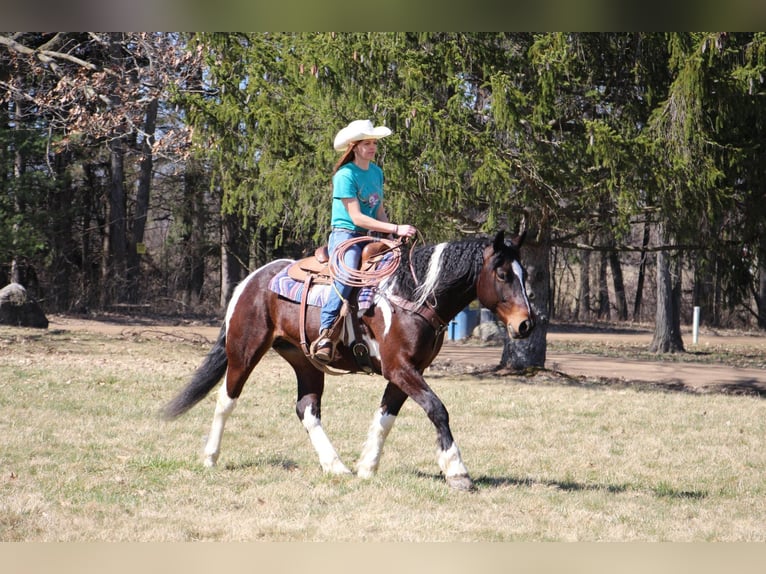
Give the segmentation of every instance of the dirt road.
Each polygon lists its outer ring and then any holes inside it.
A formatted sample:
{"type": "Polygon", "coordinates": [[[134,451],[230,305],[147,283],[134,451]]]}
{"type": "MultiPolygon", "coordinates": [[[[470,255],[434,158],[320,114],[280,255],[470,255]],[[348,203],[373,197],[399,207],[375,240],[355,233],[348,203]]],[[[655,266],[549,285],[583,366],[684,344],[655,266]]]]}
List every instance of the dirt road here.
{"type": "MultiPolygon", "coordinates": [[[[723,365],[662,361],[644,361],[586,354],[548,351],[545,368],[574,376],[594,377],[630,381],[642,381],[699,391],[754,392],[766,397],[766,369],[736,368],[723,365]]],[[[59,315],[51,316],[49,329],[99,332],[116,336],[143,333],[151,336],[190,339],[205,338],[213,344],[220,326],[186,321],[175,324],[140,318],[111,317],[99,320],[59,315]]],[[[551,329],[547,335],[549,341],[629,342],[649,346],[652,336],[651,332],[643,330],[600,330],[569,327],[565,329],[551,329]]],[[[503,347],[495,346],[480,346],[447,341],[436,361],[455,362],[491,367],[499,364],[503,347]]],[[[720,334],[713,332],[701,333],[698,345],[691,344],[691,333],[683,334],[689,351],[702,351],[706,348],[720,345],[745,347],[752,352],[766,354],[766,336],[720,334]]]]}

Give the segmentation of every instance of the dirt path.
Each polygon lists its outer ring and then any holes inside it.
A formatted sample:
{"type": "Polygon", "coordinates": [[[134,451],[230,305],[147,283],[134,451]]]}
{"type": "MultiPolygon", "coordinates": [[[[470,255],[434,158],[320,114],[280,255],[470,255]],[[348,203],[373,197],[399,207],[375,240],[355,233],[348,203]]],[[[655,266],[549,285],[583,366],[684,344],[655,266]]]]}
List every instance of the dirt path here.
{"type": "MultiPolygon", "coordinates": [[[[595,377],[625,381],[639,381],[655,383],[681,390],[685,389],[711,392],[748,393],[766,394],[766,370],[739,368],[722,365],[691,363],[647,361],[614,358],[588,354],[549,352],[546,358],[546,368],[573,376],[595,377]]],[[[501,361],[502,347],[477,347],[447,343],[438,358],[480,365],[497,365],[501,361]]]]}
{"type": "MultiPolygon", "coordinates": [[[[572,376],[594,377],[630,381],[643,381],[666,385],[679,389],[685,388],[704,391],[755,392],[766,396],[766,369],[736,368],[723,365],[675,362],[645,361],[583,354],[548,351],[546,368],[572,376]]],[[[213,342],[217,336],[220,325],[189,321],[173,323],[140,318],[111,317],[101,320],[56,315],[50,318],[50,329],[99,332],[115,336],[142,333],[154,336],[197,340],[201,338],[213,342]]],[[[639,330],[602,331],[585,328],[578,330],[572,327],[564,329],[551,329],[547,336],[550,341],[590,341],[629,342],[648,346],[652,337],[651,332],[639,330]]],[[[485,347],[447,341],[436,361],[480,365],[490,368],[499,364],[503,347],[485,347]]],[[[756,353],[766,354],[766,336],[732,335],[707,332],[700,335],[698,345],[689,345],[689,350],[702,350],[720,345],[746,347],[756,353]]],[[[691,333],[684,333],[684,341],[691,341],[691,333]]]]}

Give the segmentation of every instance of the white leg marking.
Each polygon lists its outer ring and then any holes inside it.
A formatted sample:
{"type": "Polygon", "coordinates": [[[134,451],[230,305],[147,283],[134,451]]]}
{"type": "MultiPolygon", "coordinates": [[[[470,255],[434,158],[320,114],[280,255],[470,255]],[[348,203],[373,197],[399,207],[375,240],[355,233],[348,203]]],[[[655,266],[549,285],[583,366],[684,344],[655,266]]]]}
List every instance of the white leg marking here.
{"type": "Polygon", "coordinates": [[[204,464],[207,468],[215,466],[219,456],[222,437],[226,421],[235,407],[237,400],[229,397],[226,391],[226,385],[224,381],[219,390],[212,425],[204,451],[204,464]]]}
{"type": "Polygon", "coordinates": [[[444,474],[446,478],[460,476],[468,475],[468,472],[462,461],[460,453],[456,443],[453,442],[451,447],[448,450],[439,452],[438,461],[439,466],[444,474]]]}
{"type": "Polygon", "coordinates": [[[351,471],[342,463],[336,451],[329,440],[321,425],[321,421],[314,416],[311,412],[310,406],[305,409],[303,419],[303,423],[309,435],[312,444],[319,457],[320,463],[324,472],[334,474],[350,474],[351,471]]]}
{"type": "Polygon", "coordinates": [[[382,410],[378,410],[375,415],[368,432],[368,436],[360,456],[360,459],[357,465],[357,473],[360,478],[369,478],[373,477],[377,470],[385,441],[396,420],[396,415],[384,414],[382,410]]]}

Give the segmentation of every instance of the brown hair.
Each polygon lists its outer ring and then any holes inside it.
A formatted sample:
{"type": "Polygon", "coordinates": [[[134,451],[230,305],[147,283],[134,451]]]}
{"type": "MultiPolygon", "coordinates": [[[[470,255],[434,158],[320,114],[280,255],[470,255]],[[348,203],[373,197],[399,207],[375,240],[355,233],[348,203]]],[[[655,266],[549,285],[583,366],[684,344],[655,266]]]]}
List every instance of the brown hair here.
{"type": "Polygon", "coordinates": [[[343,154],[335,165],[333,169],[332,174],[333,175],[344,165],[351,162],[355,160],[355,154],[354,150],[357,142],[352,142],[347,149],[343,154]]]}

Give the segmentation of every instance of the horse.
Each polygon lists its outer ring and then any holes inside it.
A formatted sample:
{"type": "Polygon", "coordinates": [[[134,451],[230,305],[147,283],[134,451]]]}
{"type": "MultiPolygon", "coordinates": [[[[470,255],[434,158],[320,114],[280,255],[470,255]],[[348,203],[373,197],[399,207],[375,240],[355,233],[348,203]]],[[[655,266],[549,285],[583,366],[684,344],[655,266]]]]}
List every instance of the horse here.
{"type": "MultiPolygon", "coordinates": [[[[526,277],[519,253],[525,234],[506,239],[502,230],[493,237],[475,237],[405,250],[397,270],[375,288],[372,306],[356,313],[364,328],[364,340],[374,372],[382,376],[387,382],[356,466],[356,475],[368,479],[377,473],[384,443],[406,399],[411,398],[423,409],[437,431],[437,464],[448,486],[461,491],[475,489],[452,434],[445,405],[424,379],[424,372],[440,351],[448,323],[475,298],[503,322],[511,339],[527,338],[536,324],[525,286],[526,277]]],[[[353,474],[341,460],[321,425],[321,406],[326,371],[302,350],[299,320],[299,304],[269,289],[270,281],[293,261],[279,258],[250,273],[233,292],[216,342],[184,388],[161,409],[164,419],[177,418],[202,400],[224,376],[217,397],[213,419],[204,451],[204,466],[215,467],[226,422],[234,409],[251,371],[271,348],[290,364],[297,378],[296,414],[305,428],[325,474],[353,474]]],[[[330,374],[359,372],[361,368],[350,346],[354,334],[347,316],[330,374]]],[[[303,326],[312,340],[318,335],[319,306],[307,309],[303,326]]]]}

